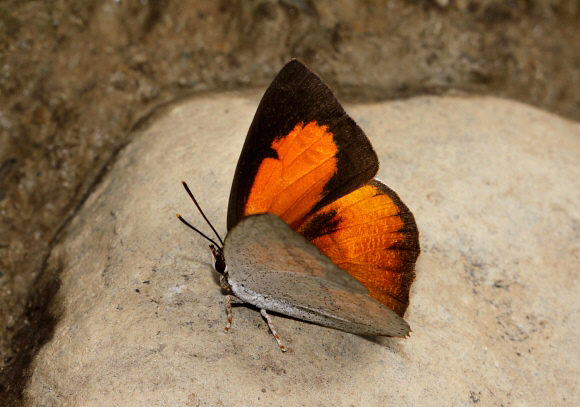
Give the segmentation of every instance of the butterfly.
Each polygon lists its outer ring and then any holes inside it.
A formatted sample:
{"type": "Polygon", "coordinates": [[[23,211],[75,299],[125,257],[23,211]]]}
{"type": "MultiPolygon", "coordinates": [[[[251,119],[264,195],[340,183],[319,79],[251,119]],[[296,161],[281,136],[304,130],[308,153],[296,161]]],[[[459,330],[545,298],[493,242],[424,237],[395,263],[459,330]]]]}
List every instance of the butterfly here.
{"type": "Polygon", "coordinates": [[[178,216],[182,221],[212,242],[214,267],[220,274],[221,286],[233,294],[226,296],[227,330],[231,327],[231,303],[244,303],[256,306],[266,320],[281,349],[285,350],[267,312],[271,311],[355,334],[406,337],[411,329],[403,317],[409,302],[409,289],[415,277],[415,264],[420,252],[418,229],[413,215],[396,193],[376,178],[379,166],[378,158],[364,132],[347,114],[326,84],[300,61],[294,59],[286,64],[266,91],[258,107],[244,144],[235,172],[228,205],[226,238],[224,243],[203,213],[184,181],[186,190],[220,241],[221,246],[178,216]]]}

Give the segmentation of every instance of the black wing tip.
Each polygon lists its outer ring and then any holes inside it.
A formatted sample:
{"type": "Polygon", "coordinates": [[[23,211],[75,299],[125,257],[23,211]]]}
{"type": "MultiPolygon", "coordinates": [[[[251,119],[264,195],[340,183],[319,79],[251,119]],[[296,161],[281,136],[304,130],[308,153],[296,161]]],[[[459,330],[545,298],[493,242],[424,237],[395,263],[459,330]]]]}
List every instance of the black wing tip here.
{"type": "Polygon", "coordinates": [[[306,70],[304,71],[312,72],[310,68],[308,68],[306,64],[300,60],[295,58],[293,58],[288,61],[282,68],[279,72],[278,75],[290,71],[290,72],[301,71],[306,70]]]}
{"type": "Polygon", "coordinates": [[[314,73],[303,61],[297,58],[292,58],[286,63],[282,69],[283,70],[287,68],[294,69],[302,69],[314,73]]]}
{"type": "MultiPolygon", "coordinates": [[[[277,75],[277,77],[284,77],[288,74],[291,77],[304,77],[305,74],[310,76],[311,81],[313,77],[318,82],[323,84],[326,89],[334,96],[333,92],[319,75],[311,69],[302,61],[296,58],[292,58],[284,65],[277,75]]],[[[276,79],[272,82],[275,83],[276,79]]]]}
{"type": "Polygon", "coordinates": [[[286,64],[286,66],[290,66],[295,65],[302,66],[306,67],[306,66],[302,61],[297,58],[291,58],[286,64]]]}

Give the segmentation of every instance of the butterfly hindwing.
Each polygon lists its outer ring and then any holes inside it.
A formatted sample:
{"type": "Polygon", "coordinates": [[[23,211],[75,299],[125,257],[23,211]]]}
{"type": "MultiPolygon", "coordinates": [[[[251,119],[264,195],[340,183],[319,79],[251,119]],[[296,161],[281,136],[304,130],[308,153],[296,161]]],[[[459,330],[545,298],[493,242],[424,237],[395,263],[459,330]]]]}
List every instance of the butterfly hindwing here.
{"type": "Polygon", "coordinates": [[[414,266],[419,253],[418,231],[413,215],[396,193],[376,179],[364,186],[338,199],[312,215],[297,231],[302,234],[333,260],[336,265],[349,273],[368,288],[371,297],[403,316],[408,306],[410,287],[415,277],[414,266]]]}
{"type": "Polygon", "coordinates": [[[337,329],[364,335],[406,336],[409,331],[407,323],[394,312],[369,297],[367,289],[347,273],[339,268],[325,255],[302,236],[294,231],[277,216],[270,214],[247,216],[228,233],[224,246],[224,253],[229,272],[228,281],[236,295],[243,300],[262,308],[337,329]]]}

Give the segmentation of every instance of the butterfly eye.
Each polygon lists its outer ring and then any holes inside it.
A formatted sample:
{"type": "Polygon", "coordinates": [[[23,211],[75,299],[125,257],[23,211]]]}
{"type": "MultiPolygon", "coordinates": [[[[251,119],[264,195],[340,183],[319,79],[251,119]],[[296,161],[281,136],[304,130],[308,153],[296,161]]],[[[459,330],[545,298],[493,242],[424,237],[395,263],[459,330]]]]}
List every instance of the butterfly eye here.
{"type": "Polygon", "coordinates": [[[213,266],[215,270],[219,273],[223,275],[227,272],[227,265],[226,265],[224,256],[222,251],[214,246],[215,245],[211,245],[209,246],[212,252],[213,262],[213,266]]]}

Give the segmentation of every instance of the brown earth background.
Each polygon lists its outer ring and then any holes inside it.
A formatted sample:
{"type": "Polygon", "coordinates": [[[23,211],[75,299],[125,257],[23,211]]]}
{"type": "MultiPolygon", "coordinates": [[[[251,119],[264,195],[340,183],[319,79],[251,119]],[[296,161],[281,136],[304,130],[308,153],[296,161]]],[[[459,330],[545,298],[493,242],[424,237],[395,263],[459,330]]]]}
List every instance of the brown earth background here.
{"type": "Polygon", "coordinates": [[[289,58],[299,58],[322,76],[342,100],[386,100],[425,94],[489,94],[522,101],[576,120],[580,118],[580,1],[574,0],[427,0],[353,1],[313,0],[255,0],[177,1],[168,0],[4,1],[0,5],[0,405],[19,405],[28,375],[28,365],[41,345],[50,339],[57,316],[45,311],[59,286],[58,275],[44,274],[45,262],[61,231],[139,127],[166,104],[195,94],[266,86],[289,58]]]}

